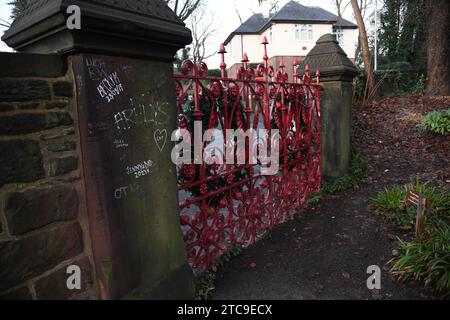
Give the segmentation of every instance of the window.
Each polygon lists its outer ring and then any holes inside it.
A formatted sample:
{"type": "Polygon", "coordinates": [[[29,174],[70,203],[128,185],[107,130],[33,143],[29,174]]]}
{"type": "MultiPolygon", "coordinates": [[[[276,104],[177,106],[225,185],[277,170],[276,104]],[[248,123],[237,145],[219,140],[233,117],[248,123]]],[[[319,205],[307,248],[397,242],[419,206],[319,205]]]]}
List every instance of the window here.
{"type": "Polygon", "coordinates": [[[313,26],[311,25],[296,25],[295,33],[295,37],[297,41],[312,41],[313,39],[313,26]]]}
{"type": "Polygon", "coordinates": [[[336,37],[336,39],[341,46],[343,43],[344,38],[344,34],[343,29],[339,28],[335,28],[333,33],[336,37]]]}

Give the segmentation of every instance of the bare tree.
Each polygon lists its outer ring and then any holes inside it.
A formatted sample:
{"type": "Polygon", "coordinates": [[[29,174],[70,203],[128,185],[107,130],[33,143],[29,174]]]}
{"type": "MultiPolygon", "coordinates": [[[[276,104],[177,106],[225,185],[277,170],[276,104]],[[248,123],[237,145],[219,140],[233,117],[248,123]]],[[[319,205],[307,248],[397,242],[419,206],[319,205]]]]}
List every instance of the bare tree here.
{"type": "Polygon", "coordinates": [[[202,0],[164,0],[166,4],[168,4],[175,13],[182,21],[186,21],[201,5],[202,4],[202,0]]]}
{"type": "Polygon", "coordinates": [[[205,24],[204,21],[204,10],[200,10],[202,11],[197,11],[191,15],[190,20],[189,26],[191,30],[193,40],[190,46],[190,54],[193,61],[195,63],[202,61],[214,55],[216,52],[207,52],[206,46],[208,39],[216,32],[212,27],[214,21],[213,19],[205,24]]]}
{"type": "MultiPolygon", "coordinates": [[[[268,9],[269,14],[272,14],[278,12],[279,8],[279,0],[270,0],[269,7],[269,11],[268,9]]],[[[264,2],[269,0],[258,0],[259,5],[260,5],[264,2]]]]}
{"type": "Polygon", "coordinates": [[[269,15],[270,13],[270,15],[278,12],[279,8],[279,1],[277,0],[272,0],[270,4],[269,15]]]}
{"type": "Polygon", "coordinates": [[[6,20],[5,20],[1,18],[0,19],[0,26],[7,28],[9,28],[11,24],[6,20]]]}
{"type": "Polygon", "coordinates": [[[364,66],[366,76],[367,80],[366,89],[369,98],[378,99],[378,94],[377,89],[375,85],[373,73],[373,68],[372,68],[370,51],[368,41],[367,33],[363,17],[361,11],[360,7],[358,4],[358,0],[351,0],[352,6],[359,30],[359,39],[361,44],[364,66]]]}
{"type": "MultiPolygon", "coordinates": [[[[359,5],[364,21],[366,18],[366,14],[368,10],[367,10],[372,4],[372,0],[359,0],[359,5]]],[[[359,37],[358,36],[358,41],[355,55],[356,61],[357,65],[358,64],[362,63],[361,44],[359,37]]]]}
{"type": "Polygon", "coordinates": [[[337,15],[340,17],[342,17],[345,11],[350,4],[350,1],[348,0],[332,0],[333,4],[334,5],[337,12],[337,15]]]}
{"type": "Polygon", "coordinates": [[[241,15],[238,9],[238,7],[236,1],[234,3],[236,13],[238,17],[241,24],[243,24],[243,20],[241,15]]]}

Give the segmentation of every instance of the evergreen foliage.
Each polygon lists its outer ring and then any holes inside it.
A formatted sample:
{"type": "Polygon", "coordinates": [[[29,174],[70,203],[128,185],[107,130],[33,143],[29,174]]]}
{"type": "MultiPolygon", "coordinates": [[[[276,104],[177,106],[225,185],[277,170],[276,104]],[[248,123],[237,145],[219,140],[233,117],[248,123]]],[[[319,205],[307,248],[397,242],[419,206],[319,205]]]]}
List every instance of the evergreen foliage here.
{"type": "Polygon", "coordinates": [[[386,0],[385,5],[381,13],[380,47],[381,55],[380,64],[383,69],[395,69],[399,62],[406,63],[414,69],[424,71],[426,70],[426,36],[427,16],[425,12],[425,0],[386,0]]]}

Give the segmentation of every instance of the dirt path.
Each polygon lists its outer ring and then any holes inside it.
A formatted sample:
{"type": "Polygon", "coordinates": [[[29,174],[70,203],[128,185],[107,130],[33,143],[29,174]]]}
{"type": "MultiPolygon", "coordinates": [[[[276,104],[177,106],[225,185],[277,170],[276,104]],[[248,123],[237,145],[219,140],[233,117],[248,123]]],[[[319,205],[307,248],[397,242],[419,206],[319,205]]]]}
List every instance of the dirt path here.
{"type": "Polygon", "coordinates": [[[387,271],[382,270],[382,290],[378,293],[368,290],[366,286],[366,268],[371,265],[383,266],[391,257],[391,248],[396,237],[382,223],[379,219],[366,209],[369,197],[376,191],[368,185],[356,192],[345,192],[339,195],[327,197],[320,206],[299,215],[292,221],[276,228],[268,237],[233,260],[219,273],[214,299],[376,299],[382,298],[393,299],[419,299],[429,295],[416,286],[409,285],[403,288],[390,278],[387,271]],[[251,268],[252,263],[256,264],[256,268],[251,268]]]}
{"type": "Polygon", "coordinates": [[[433,101],[418,99],[413,101],[401,98],[384,101],[372,108],[357,110],[354,117],[356,139],[368,161],[369,182],[356,191],[348,191],[324,197],[319,205],[296,215],[294,220],[277,227],[264,239],[229,262],[219,271],[213,299],[426,299],[435,297],[420,284],[410,283],[403,285],[394,280],[385,269],[386,262],[391,258],[398,231],[384,224],[382,220],[367,209],[370,198],[383,188],[394,183],[401,184],[413,181],[417,175],[434,180],[444,185],[449,177],[450,166],[449,139],[438,138],[418,132],[416,126],[421,117],[428,111],[450,106],[449,99],[437,104],[433,101]],[[382,270],[381,291],[369,291],[366,286],[366,268],[371,265],[378,265],[382,270]]]}

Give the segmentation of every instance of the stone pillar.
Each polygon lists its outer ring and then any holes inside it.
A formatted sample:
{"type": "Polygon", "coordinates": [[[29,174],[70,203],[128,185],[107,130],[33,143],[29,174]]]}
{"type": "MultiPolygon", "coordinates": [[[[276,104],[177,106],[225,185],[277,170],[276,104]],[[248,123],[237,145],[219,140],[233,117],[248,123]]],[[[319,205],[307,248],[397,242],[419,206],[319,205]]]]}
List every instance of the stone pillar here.
{"type": "Polygon", "coordinates": [[[341,177],[347,173],[350,167],[351,155],[351,113],[353,92],[352,83],[354,77],[357,73],[357,69],[344,52],[332,34],[326,34],[321,37],[302,63],[299,67],[302,71],[307,64],[311,70],[320,70],[320,82],[324,89],[321,95],[322,154],[323,176],[332,179],[341,177]]]}
{"type": "Polygon", "coordinates": [[[188,264],[179,222],[176,166],[171,161],[171,134],[177,125],[177,113],[173,73],[173,58],[176,52],[191,41],[191,33],[162,0],[131,0],[123,1],[101,0],[62,0],[56,1],[36,0],[2,38],[16,50],[34,53],[57,53],[65,55],[75,78],[78,120],[75,125],[80,134],[82,175],[98,288],[103,299],[165,299],[192,298],[194,293],[193,274],[188,264]],[[69,30],[66,25],[68,5],[78,5],[81,10],[81,30],[69,30]]]}

